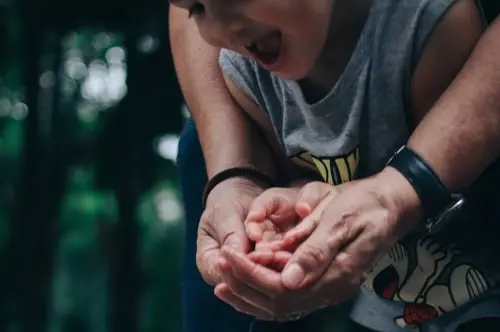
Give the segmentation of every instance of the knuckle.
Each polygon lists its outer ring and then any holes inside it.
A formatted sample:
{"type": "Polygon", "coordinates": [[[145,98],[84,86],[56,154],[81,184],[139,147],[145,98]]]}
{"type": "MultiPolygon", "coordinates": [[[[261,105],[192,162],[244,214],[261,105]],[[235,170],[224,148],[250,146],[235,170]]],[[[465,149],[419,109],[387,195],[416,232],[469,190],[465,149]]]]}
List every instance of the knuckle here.
{"type": "Polygon", "coordinates": [[[348,216],[342,216],[342,217],[335,221],[330,228],[330,232],[332,233],[336,233],[339,231],[344,230],[347,225],[347,220],[348,216]]]}
{"type": "Polygon", "coordinates": [[[347,222],[344,217],[334,222],[328,227],[326,237],[326,245],[329,247],[335,247],[338,243],[340,241],[344,241],[348,235],[348,226],[347,222]]]}
{"type": "Polygon", "coordinates": [[[303,248],[305,255],[304,255],[307,260],[309,260],[308,265],[312,267],[324,264],[328,259],[329,255],[329,250],[323,246],[314,245],[307,242],[303,244],[303,248]]]}
{"type": "Polygon", "coordinates": [[[338,270],[339,276],[341,279],[349,281],[352,280],[353,273],[353,269],[352,268],[349,264],[345,263],[341,263],[343,264],[339,264],[339,268],[338,270]]]}

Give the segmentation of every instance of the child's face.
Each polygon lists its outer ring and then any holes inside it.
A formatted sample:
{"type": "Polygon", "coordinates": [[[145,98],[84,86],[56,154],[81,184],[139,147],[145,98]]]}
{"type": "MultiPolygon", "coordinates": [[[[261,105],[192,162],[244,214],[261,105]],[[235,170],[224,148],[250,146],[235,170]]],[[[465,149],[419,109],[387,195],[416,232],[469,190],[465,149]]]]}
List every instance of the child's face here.
{"type": "Polygon", "coordinates": [[[201,36],[210,44],[215,46],[233,50],[258,61],[263,68],[276,73],[284,78],[296,80],[304,78],[313,68],[316,60],[322,52],[328,33],[332,8],[335,0],[170,0],[173,4],[188,9],[191,17],[196,20],[201,36]]]}

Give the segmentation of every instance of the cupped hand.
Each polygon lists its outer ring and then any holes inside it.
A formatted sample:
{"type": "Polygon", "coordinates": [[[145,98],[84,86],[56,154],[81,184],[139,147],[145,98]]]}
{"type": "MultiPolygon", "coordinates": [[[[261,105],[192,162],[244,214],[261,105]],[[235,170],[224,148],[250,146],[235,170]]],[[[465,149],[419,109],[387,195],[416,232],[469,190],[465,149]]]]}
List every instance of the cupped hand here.
{"type": "Polygon", "coordinates": [[[253,200],[261,194],[265,188],[258,184],[247,179],[241,178],[232,178],[219,183],[210,193],[207,199],[206,207],[200,221],[198,229],[196,261],[199,271],[206,282],[212,285],[216,285],[223,280],[218,265],[225,260],[220,248],[225,245],[234,248],[235,251],[242,253],[249,253],[251,246],[250,242],[246,235],[244,227],[244,221],[248,212],[248,209],[253,200]]]}
{"type": "Polygon", "coordinates": [[[265,191],[252,202],[245,223],[245,228],[248,238],[252,241],[256,243],[256,249],[265,248],[267,244],[278,242],[282,239],[284,234],[299,224],[301,220],[310,214],[323,198],[330,194],[338,192],[337,188],[326,183],[314,181],[309,182],[301,181],[290,187],[280,188],[271,188],[265,191]]]}
{"type": "Polygon", "coordinates": [[[255,291],[255,284],[247,284],[247,276],[238,269],[242,262],[236,258],[246,257],[243,259],[258,267],[257,271],[271,271],[279,281],[279,273],[287,263],[298,243],[288,243],[286,247],[282,244],[283,235],[292,229],[297,229],[296,234],[302,234],[301,239],[305,237],[306,228],[300,228],[300,220],[310,214],[327,195],[332,196],[338,192],[337,188],[322,182],[309,182],[309,183],[287,188],[272,188],[267,190],[254,200],[250,208],[246,223],[247,236],[252,240],[256,242],[254,251],[245,256],[238,252],[225,250],[227,263],[223,263],[219,266],[224,282],[217,285],[215,293],[218,297],[238,310],[250,314],[254,314],[256,308],[264,311],[273,317],[280,319],[279,311],[284,307],[278,303],[287,302],[284,297],[277,298],[271,294],[281,293],[284,289],[281,283],[269,286],[269,288],[259,287],[266,292],[257,296],[259,291],[255,291]],[[236,252],[240,256],[228,255],[232,252],[236,252]]]}
{"type": "Polygon", "coordinates": [[[419,199],[410,184],[395,170],[387,169],[378,175],[343,187],[340,193],[332,193],[325,197],[309,216],[300,223],[305,231],[289,230],[284,237],[285,242],[296,241],[307,233],[311,234],[292,254],[281,273],[254,262],[245,255],[230,248],[223,249],[227,263],[220,265],[225,281],[216,287],[216,294],[225,301],[242,300],[276,318],[286,318],[298,313],[307,313],[348,300],[356,293],[365,276],[381,255],[388,251],[393,244],[415,226],[421,215],[419,199]]]}
{"type": "MultiPolygon", "coordinates": [[[[326,294],[330,304],[338,303],[347,299],[357,291],[365,276],[381,256],[387,252],[393,245],[413,228],[421,217],[421,210],[419,198],[413,188],[401,174],[391,168],[387,168],[376,176],[360,181],[349,187],[314,211],[303,223],[307,224],[315,230],[297,249],[290,258],[281,275],[281,281],[286,288],[292,290],[309,289],[311,293],[326,294]]],[[[285,242],[294,240],[293,229],[285,237],[285,242]]]]}

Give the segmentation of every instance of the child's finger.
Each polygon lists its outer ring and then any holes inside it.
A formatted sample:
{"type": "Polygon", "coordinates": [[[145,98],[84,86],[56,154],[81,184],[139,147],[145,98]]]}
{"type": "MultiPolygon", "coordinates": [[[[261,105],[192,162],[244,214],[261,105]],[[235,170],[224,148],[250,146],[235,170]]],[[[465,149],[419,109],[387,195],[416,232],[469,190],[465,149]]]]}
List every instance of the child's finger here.
{"type": "Polygon", "coordinates": [[[272,251],[266,250],[257,250],[248,254],[248,258],[255,263],[265,266],[266,266],[270,265],[273,261],[274,257],[274,253],[272,251]]]}
{"type": "Polygon", "coordinates": [[[245,222],[245,228],[246,234],[249,239],[254,242],[258,242],[262,240],[263,234],[263,230],[264,232],[263,226],[261,223],[253,222],[245,222]]]}
{"type": "Polygon", "coordinates": [[[285,249],[284,248],[284,241],[280,239],[281,240],[276,240],[268,242],[260,242],[256,243],[255,249],[257,250],[261,250],[274,252],[285,249]]]}
{"type": "Polygon", "coordinates": [[[248,258],[254,262],[254,263],[269,267],[278,272],[282,271],[290,258],[292,254],[290,252],[281,250],[274,252],[262,250],[258,250],[248,254],[248,258]]]}
{"type": "Polygon", "coordinates": [[[279,251],[274,253],[274,256],[271,264],[270,265],[271,268],[278,272],[282,272],[289,260],[292,255],[293,254],[287,251],[279,251]]]}
{"type": "Polygon", "coordinates": [[[279,233],[277,229],[275,228],[269,229],[264,230],[262,237],[262,242],[267,243],[269,243],[275,241],[280,240],[283,238],[283,234],[279,233]]]}
{"type": "Polygon", "coordinates": [[[278,222],[287,218],[294,214],[295,197],[296,193],[295,189],[287,188],[271,188],[263,193],[254,200],[251,205],[247,217],[247,221],[261,222],[273,215],[273,221],[278,222]]]}
{"type": "Polygon", "coordinates": [[[286,246],[289,246],[295,244],[300,241],[312,234],[318,225],[321,219],[323,212],[328,205],[334,200],[338,193],[335,191],[330,191],[327,195],[322,198],[320,202],[316,206],[313,212],[305,218],[298,225],[292,229],[286,232],[284,236],[284,242],[286,246]]]}
{"type": "Polygon", "coordinates": [[[305,218],[311,214],[312,212],[325,197],[337,191],[335,187],[326,183],[316,181],[307,184],[300,190],[297,201],[295,205],[295,211],[301,218],[305,218]]]}
{"type": "Polygon", "coordinates": [[[285,246],[290,246],[296,243],[301,241],[309,236],[316,228],[319,223],[319,218],[306,218],[300,223],[295,227],[287,232],[284,236],[284,242],[285,246]]]}
{"type": "Polygon", "coordinates": [[[277,238],[277,231],[278,229],[274,223],[268,219],[264,219],[266,220],[258,222],[250,221],[245,221],[245,230],[249,239],[254,242],[259,242],[263,241],[265,242],[269,242],[277,238]]]}

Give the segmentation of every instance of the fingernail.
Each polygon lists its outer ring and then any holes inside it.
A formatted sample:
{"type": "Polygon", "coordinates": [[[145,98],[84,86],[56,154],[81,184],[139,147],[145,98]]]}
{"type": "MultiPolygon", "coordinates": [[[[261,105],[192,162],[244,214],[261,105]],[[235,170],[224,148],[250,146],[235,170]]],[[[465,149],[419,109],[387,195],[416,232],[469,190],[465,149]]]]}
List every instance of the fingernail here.
{"type": "Polygon", "coordinates": [[[311,205],[308,203],[304,201],[299,201],[297,204],[298,206],[303,208],[306,209],[310,210],[311,209],[311,205]]]}
{"type": "Polygon", "coordinates": [[[305,273],[301,266],[300,265],[296,263],[291,263],[293,264],[288,265],[282,273],[282,281],[286,288],[296,289],[301,285],[305,278],[305,273]]]}
{"type": "Polygon", "coordinates": [[[255,211],[249,211],[249,213],[247,215],[246,221],[252,221],[257,222],[264,218],[262,211],[257,211],[253,210],[255,211]]]}
{"type": "Polygon", "coordinates": [[[302,202],[298,202],[296,208],[297,215],[298,213],[300,217],[303,218],[307,217],[312,211],[311,207],[308,203],[302,202]]]}

